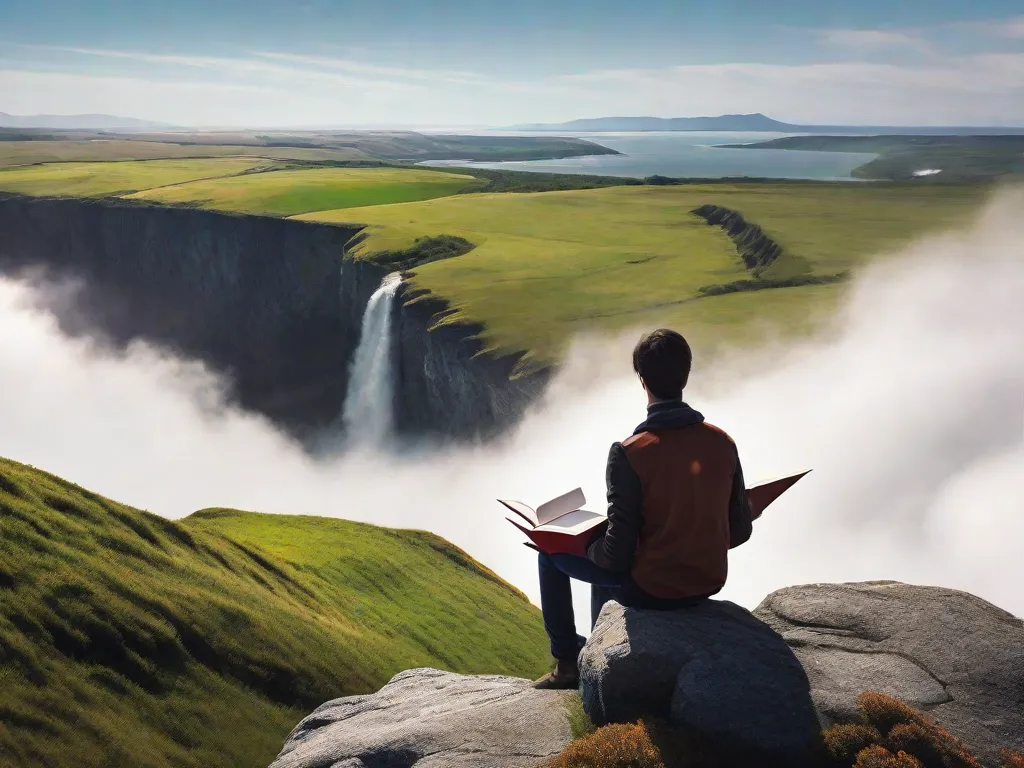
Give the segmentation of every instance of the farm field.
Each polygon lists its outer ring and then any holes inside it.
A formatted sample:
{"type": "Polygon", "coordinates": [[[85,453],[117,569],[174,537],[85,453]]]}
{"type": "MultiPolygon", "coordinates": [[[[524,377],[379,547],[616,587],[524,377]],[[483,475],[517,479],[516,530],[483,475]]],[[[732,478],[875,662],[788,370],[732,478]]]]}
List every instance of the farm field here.
{"type": "Polygon", "coordinates": [[[871,259],[874,255],[897,249],[921,235],[953,227],[968,220],[986,195],[986,187],[947,185],[911,187],[897,185],[762,183],[623,187],[564,192],[465,195],[413,204],[368,207],[303,215],[303,219],[367,224],[370,234],[353,255],[372,259],[375,252],[407,248],[418,237],[446,234],[462,236],[477,246],[467,254],[418,267],[411,285],[447,299],[457,311],[442,323],[481,322],[487,350],[526,351],[526,364],[558,360],[573,333],[590,329],[616,330],[656,322],[680,325],[710,344],[778,325],[783,329],[805,327],[817,309],[828,309],[842,290],[841,283],[781,288],[700,297],[700,289],[750,278],[729,236],[690,213],[697,206],[713,204],[737,210],[783,247],[783,255],[761,275],[769,279],[834,277],[871,259]]]}
{"type": "Polygon", "coordinates": [[[197,159],[107,162],[59,163],[0,169],[0,191],[39,196],[70,196],[89,197],[114,196],[150,188],[207,178],[239,174],[271,166],[271,162],[260,158],[212,158],[197,159]]]}
{"type": "Polygon", "coordinates": [[[81,141],[69,140],[43,141],[0,141],[0,168],[41,163],[112,161],[164,159],[191,159],[209,157],[258,157],[282,160],[321,161],[351,161],[372,160],[372,156],[356,148],[278,147],[236,144],[185,144],[157,141],[134,141],[119,139],[81,141]]]}
{"type": "Polygon", "coordinates": [[[456,194],[476,180],[465,174],[407,168],[316,168],[312,169],[282,170],[252,175],[212,179],[163,187],[133,194],[130,198],[170,204],[184,204],[217,210],[278,215],[291,215],[303,212],[416,201],[456,194]]]}

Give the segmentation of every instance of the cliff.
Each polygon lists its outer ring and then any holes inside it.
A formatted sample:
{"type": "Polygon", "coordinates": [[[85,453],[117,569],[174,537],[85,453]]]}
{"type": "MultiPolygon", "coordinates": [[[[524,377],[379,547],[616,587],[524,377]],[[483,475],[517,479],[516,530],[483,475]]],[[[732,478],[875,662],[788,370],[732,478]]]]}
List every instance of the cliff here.
{"type": "MultiPolygon", "coordinates": [[[[185,208],[162,208],[117,201],[96,201],[9,196],[0,198],[0,272],[11,274],[27,268],[43,268],[49,277],[81,279],[74,306],[51,306],[67,332],[101,334],[120,346],[136,338],[155,341],[227,375],[232,384],[231,397],[243,407],[263,413],[302,440],[336,425],[345,400],[350,367],[367,303],[388,269],[344,255],[358,228],[265,217],[232,215],[185,208]]],[[[491,436],[516,420],[544,383],[541,376],[526,385],[508,380],[511,363],[473,356],[478,348],[464,342],[470,330],[430,330],[433,311],[396,302],[393,340],[397,377],[395,388],[396,425],[400,433],[437,437],[474,438],[491,436]]]]}

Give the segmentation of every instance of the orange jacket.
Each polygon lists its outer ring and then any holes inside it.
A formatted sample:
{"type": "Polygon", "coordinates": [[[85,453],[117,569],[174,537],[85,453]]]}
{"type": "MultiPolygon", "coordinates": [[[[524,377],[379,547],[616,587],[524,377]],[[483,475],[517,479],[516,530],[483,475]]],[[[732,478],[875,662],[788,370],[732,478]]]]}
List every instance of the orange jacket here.
{"type": "Polygon", "coordinates": [[[715,594],[725,585],[728,569],[728,550],[746,541],[751,534],[752,517],[736,446],[725,432],[705,422],[701,414],[679,401],[651,405],[648,418],[629,439],[611,446],[607,470],[609,524],[605,534],[591,545],[587,556],[598,565],[614,572],[628,573],[633,586],[654,600],[678,600],[715,594]]]}

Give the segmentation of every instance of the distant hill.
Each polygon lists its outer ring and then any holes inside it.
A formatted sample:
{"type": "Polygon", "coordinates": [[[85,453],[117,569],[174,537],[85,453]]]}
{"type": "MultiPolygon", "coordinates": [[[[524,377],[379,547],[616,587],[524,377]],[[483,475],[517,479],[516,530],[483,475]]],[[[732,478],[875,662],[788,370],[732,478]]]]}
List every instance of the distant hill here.
{"type": "Polygon", "coordinates": [[[126,117],[103,114],[55,115],[16,115],[0,112],[0,127],[15,128],[40,128],[64,130],[86,129],[91,130],[134,130],[163,129],[171,127],[167,124],[126,117]]]}
{"type": "Polygon", "coordinates": [[[548,649],[539,612],[523,595],[440,537],[424,532],[391,529],[337,519],[206,510],[177,522],[124,506],[28,466],[0,460],[0,766],[137,766],[189,768],[263,768],[273,759],[291,728],[311,709],[336,696],[374,692],[399,671],[428,665],[466,673],[538,675],[548,664],[548,649]]]}
{"type": "Polygon", "coordinates": [[[534,124],[515,126],[519,130],[592,131],[731,131],[790,132],[797,127],[774,120],[760,113],[714,116],[674,118],[642,117],[605,117],[575,120],[563,123],[551,124],[534,124]]]}
{"type": "Polygon", "coordinates": [[[604,117],[574,120],[561,123],[543,123],[514,126],[508,130],[541,131],[605,132],[622,131],[705,131],[728,132],[761,132],[874,135],[878,134],[903,135],[1024,135],[1024,127],[960,126],[911,126],[825,125],[791,124],[778,121],[759,113],[680,118],[636,117],[604,117]]]}

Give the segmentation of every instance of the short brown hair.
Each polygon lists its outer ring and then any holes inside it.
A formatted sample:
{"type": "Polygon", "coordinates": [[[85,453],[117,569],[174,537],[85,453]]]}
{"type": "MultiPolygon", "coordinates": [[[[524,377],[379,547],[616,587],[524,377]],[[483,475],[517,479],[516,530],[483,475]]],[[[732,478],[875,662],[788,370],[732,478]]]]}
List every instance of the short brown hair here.
{"type": "Polygon", "coordinates": [[[690,346],[680,333],[667,329],[658,329],[643,336],[633,350],[633,369],[642,378],[651,394],[662,400],[681,399],[683,390],[687,383],[692,364],[692,354],[690,346]]]}

